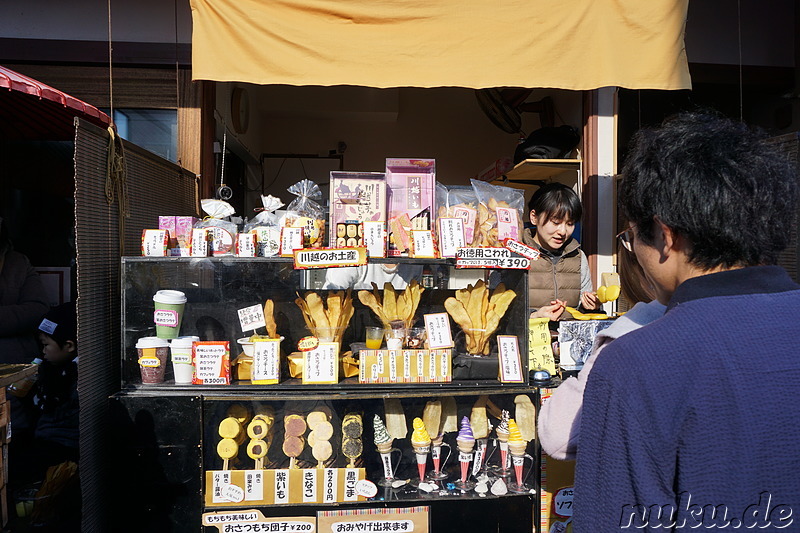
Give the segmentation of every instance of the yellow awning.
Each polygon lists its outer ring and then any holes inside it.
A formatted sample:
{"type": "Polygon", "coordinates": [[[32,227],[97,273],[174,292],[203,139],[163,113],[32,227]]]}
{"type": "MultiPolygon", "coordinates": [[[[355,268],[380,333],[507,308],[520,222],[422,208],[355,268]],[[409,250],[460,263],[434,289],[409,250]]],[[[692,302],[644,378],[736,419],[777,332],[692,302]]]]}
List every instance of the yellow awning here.
{"type": "Polygon", "coordinates": [[[547,87],[580,90],[617,86],[635,89],[686,89],[691,87],[683,35],[689,0],[191,0],[193,19],[193,79],[291,85],[358,85],[382,88],[410,86],[419,87],[455,86],[475,88],[496,87],[547,87]]]}

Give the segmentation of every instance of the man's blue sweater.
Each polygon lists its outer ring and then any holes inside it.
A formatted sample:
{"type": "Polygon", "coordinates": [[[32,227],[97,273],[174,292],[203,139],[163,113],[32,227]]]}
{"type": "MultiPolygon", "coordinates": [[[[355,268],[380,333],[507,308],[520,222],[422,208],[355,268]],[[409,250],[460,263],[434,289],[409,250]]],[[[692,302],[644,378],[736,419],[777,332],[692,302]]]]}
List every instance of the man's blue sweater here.
{"type": "Polygon", "coordinates": [[[709,528],[768,531],[800,531],[800,289],[780,267],[766,266],[715,273],[687,280],[677,288],[663,318],[612,342],[596,362],[585,391],[576,469],[574,533],[592,533],[622,530],[671,531],[709,528]]]}

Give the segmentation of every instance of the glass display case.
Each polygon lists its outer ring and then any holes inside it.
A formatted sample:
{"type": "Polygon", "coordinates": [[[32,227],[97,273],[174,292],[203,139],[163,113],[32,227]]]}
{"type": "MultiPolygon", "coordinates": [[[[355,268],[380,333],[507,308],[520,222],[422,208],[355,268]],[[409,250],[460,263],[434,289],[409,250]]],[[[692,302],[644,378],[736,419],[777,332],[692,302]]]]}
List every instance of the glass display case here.
{"type": "MultiPolygon", "coordinates": [[[[186,302],[181,312],[178,336],[198,336],[199,340],[228,341],[234,368],[232,385],[274,391],[293,388],[303,383],[292,375],[289,356],[298,350],[298,341],[312,334],[296,300],[312,291],[324,298],[333,291],[324,289],[334,271],[341,282],[341,269],[328,269],[328,281],[323,270],[294,270],[291,258],[163,258],[129,257],[122,259],[123,289],[122,388],[142,387],[142,373],[136,346],[139,338],[156,336],[153,298],[158,291],[180,291],[186,296],[186,302]],[[276,330],[280,338],[280,383],[267,388],[250,384],[250,379],[237,379],[236,359],[244,350],[239,340],[251,336],[252,331],[243,331],[238,311],[256,305],[264,305],[267,299],[272,300],[276,330]]],[[[519,354],[527,355],[527,270],[455,269],[452,261],[441,259],[402,259],[370,260],[372,265],[400,268],[417,275],[429,287],[422,287],[417,307],[408,325],[424,327],[423,315],[445,313],[445,301],[479,282],[487,284],[486,301],[499,290],[514,293],[491,333],[484,333],[485,326],[465,327],[448,316],[449,327],[454,343],[450,356],[451,374],[444,386],[497,386],[499,373],[497,335],[516,336],[519,354]],[[470,334],[483,336],[486,354],[470,355],[470,334]]],[[[374,310],[363,303],[359,293],[365,290],[355,286],[340,293],[352,300],[353,314],[341,333],[341,352],[352,354],[353,371],[358,368],[359,354],[365,348],[365,327],[383,325],[374,310]]],[[[338,386],[374,387],[355,376],[340,376],[338,386]]],[[[145,386],[176,387],[173,365],[166,364],[163,384],[145,386]]],[[[469,317],[473,320],[487,315],[487,311],[474,303],[469,306],[469,317]]],[[[527,357],[522,355],[520,373],[527,382],[527,357]]],[[[379,300],[385,297],[382,283],[374,292],[379,300]]]]}
{"type": "MultiPolygon", "coordinates": [[[[149,494],[139,509],[145,516],[152,508],[153,496],[171,485],[169,518],[179,530],[216,531],[202,528],[201,513],[219,510],[256,508],[266,516],[312,515],[317,508],[430,506],[432,530],[448,527],[467,528],[480,524],[506,532],[531,531],[537,511],[539,454],[534,435],[538,390],[527,383],[528,319],[526,270],[455,269],[452,259],[370,259],[385,271],[401,267],[414,274],[394,290],[361,285],[363,277],[348,286],[332,284],[331,270],[295,270],[291,258],[165,258],[127,257],[122,259],[123,300],[122,304],[121,391],[112,397],[113,427],[120,441],[119,462],[129,468],[128,503],[149,494]],[[352,316],[338,334],[339,377],[330,384],[307,384],[298,372],[299,345],[322,336],[311,328],[302,303],[315,293],[330,308],[332,297],[352,301],[352,316]],[[197,343],[227,342],[232,371],[229,384],[187,384],[184,369],[174,368],[187,359],[160,360],[142,348],[142,339],[162,338],[164,325],[175,327],[172,336],[194,337],[188,361],[196,361],[197,343]],[[279,368],[276,381],[256,384],[254,369],[242,364],[253,331],[244,331],[241,310],[268,304],[279,368]],[[412,292],[406,282],[419,279],[414,313],[407,311],[401,348],[389,350],[387,334],[378,349],[366,346],[367,327],[387,328],[374,302],[387,306],[412,292]],[[425,316],[444,314],[453,342],[452,348],[431,348],[426,337],[417,345],[409,327],[425,327],[425,316]],[[515,383],[502,381],[497,335],[517,342],[521,380],[515,383]],[[448,299],[461,301],[474,328],[467,328],[465,318],[453,319],[448,299]],[[447,364],[446,380],[421,379],[423,367],[434,373],[447,364]],[[178,291],[186,298],[166,305],[159,291],[178,291]],[[382,365],[394,368],[388,379],[368,379],[382,365]],[[160,364],[163,378],[150,379],[160,364]],[[420,374],[407,378],[420,360],[420,374]],[[497,316],[484,326],[496,308],[497,316]]],[[[254,332],[264,336],[269,328],[260,327],[254,332]]]]}

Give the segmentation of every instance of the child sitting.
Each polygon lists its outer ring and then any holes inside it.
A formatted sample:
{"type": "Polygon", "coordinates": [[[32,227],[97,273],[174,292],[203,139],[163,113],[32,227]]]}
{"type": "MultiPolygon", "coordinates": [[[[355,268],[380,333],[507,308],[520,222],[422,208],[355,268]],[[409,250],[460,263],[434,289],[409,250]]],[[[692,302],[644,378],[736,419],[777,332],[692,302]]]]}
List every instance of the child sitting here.
{"type": "Polygon", "coordinates": [[[79,412],[77,384],[78,376],[77,326],[74,303],[66,303],[52,309],[45,317],[39,327],[44,359],[38,370],[39,378],[33,390],[33,403],[39,413],[34,434],[34,446],[40,449],[45,468],[66,461],[78,461],[79,412]]]}

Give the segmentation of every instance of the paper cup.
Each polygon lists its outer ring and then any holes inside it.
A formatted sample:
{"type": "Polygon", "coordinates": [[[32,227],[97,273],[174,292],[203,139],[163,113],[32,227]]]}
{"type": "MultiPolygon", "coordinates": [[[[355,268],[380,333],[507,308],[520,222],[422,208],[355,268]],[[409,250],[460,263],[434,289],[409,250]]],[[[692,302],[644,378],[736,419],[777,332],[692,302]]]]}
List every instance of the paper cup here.
{"type": "Polygon", "coordinates": [[[159,290],[153,297],[154,305],[155,309],[154,314],[154,320],[156,327],[156,337],[163,339],[173,339],[178,337],[183,313],[187,299],[184,293],[180,291],[170,290],[159,290]]]}
{"type": "Polygon", "coordinates": [[[162,383],[164,380],[165,369],[169,356],[169,345],[168,341],[157,337],[143,337],[138,340],[136,346],[142,381],[143,384],[151,384],[162,383]]]}
{"type": "Polygon", "coordinates": [[[170,347],[174,376],[174,380],[176,384],[191,384],[194,370],[192,360],[192,343],[200,340],[198,336],[188,336],[184,337],[179,337],[171,341],[170,347]]]}

